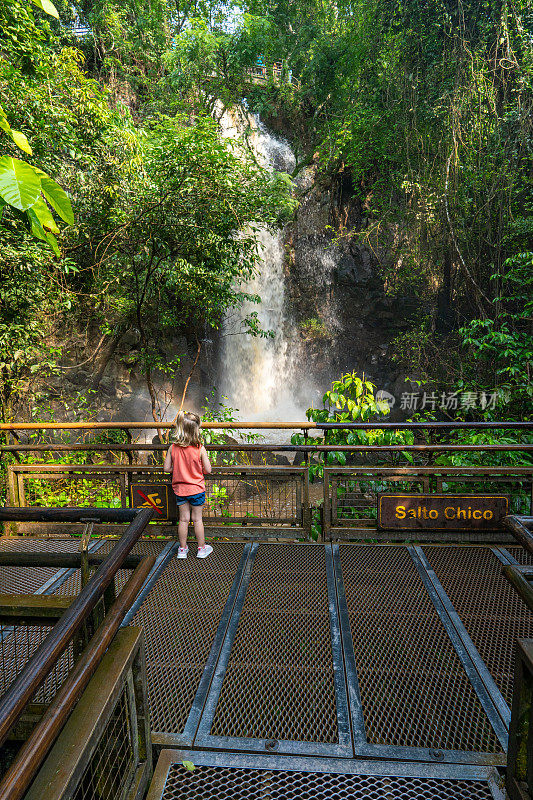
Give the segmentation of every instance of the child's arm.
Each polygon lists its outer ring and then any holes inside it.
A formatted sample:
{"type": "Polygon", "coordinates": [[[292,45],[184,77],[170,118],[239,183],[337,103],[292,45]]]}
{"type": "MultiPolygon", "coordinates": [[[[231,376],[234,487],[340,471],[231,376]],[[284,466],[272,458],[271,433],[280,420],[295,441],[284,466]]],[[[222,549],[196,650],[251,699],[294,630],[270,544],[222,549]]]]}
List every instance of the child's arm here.
{"type": "Polygon", "coordinates": [[[163,468],[164,472],[170,473],[172,470],[172,445],[168,450],[165,457],[163,468]]]}
{"type": "Polygon", "coordinates": [[[210,461],[206,450],[204,446],[202,446],[200,452],[201,459],[203,471],[204,474],[211,474],[212,470],[212,466],[210,461]]]}

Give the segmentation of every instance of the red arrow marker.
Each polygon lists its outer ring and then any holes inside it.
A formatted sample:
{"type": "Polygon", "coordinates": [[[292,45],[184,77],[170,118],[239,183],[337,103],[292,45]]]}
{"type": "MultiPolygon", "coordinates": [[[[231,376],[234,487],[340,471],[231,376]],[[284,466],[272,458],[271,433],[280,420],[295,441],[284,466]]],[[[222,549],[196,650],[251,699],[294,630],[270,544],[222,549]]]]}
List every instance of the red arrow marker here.
{"type": "Polygon", "coordinates": [[[163,512],[144,494],[141,490],[137,489],[137,493],[147,502],[162,516],[163,516],[163,512]]]}

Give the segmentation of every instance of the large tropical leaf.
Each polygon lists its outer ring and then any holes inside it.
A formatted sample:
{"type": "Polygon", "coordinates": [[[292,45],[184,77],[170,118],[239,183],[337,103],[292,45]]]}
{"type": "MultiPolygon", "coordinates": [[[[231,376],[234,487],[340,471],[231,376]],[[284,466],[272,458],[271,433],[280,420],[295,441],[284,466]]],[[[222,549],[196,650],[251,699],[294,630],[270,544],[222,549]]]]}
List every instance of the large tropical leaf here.
{"type": "Polygon", "coordinates": [[[74,224],[74,216],[70,200],[62,188],[49,176],[41,177],[41,189],[46,199],[59,216],[68,224],[74,224]]]}
{"type": "Polygon", "coordinates": [[[1,129],[9,135],[11,135],[11,128],[8,121],[6,116],[5,113],[1,107],[0,108],[0,129],[1,129]]]}
{"type": "Polygon", "coordinates": [[[17,130],[13,130],[10,125],[4,110],[0,106],[0,129],[9,135],[18,147],[28,154],[32,155],[32,150],[25,135],[21,132],[17,130]]]}
{"type": "Polygon", "coordinates": [[[42,197],[39,197],[35,203],[31,208],[37,217],[43,228],[47,229],[53,233],[59,233],[59,229],[48,207],[42,197]]]}
{"type": "Polygon", "coordinates": [[[50,0],[32,0],[33,3],[48,14],[58,19],[59,19],[59,15],[56,8],[50,0]]]}
{"type": "Polygon", "coordinates": [[[24,212],[35,203],[40,194],[41,186],[41,181],[40,177],[32,166],[18,159],[3,155],[0,159],[0,195],[7,203],[24,212]]]}
{"type": "Polygon", "coordinates": [[[53,233],[44,229],[33,207],[27,210],[27,214],[30,220],[32,233],[35,237],[40,239],[49,243],[57,256],[60,256],[60,250],[56,239],[53,233]]]}

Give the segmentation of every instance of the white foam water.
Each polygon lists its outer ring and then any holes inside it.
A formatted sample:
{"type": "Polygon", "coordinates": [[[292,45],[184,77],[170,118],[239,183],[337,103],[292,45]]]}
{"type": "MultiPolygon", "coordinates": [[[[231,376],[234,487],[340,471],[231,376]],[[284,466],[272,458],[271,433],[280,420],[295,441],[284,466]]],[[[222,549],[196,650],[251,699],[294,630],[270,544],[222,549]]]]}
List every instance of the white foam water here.
{"type": "MultiPolygon", "coordinates": [[[[239,410],[239,418],[248,421],[302,421],[317,391],[309,379],[304,379],[299,361],[299,335],[287,298],[285,268],[285,231],[273,232],[264,229],[259,232],[260,255],[261,261],[258,273],[245,287],[246,291],[261,296],[261,304],[246,301],[241,308],[228,313],[222,328],[222,345],[219,388],[228,405],[239,410]],[[251,312],[256,312],[262,329],[275,332],[273,338],[255,337],[242,332],[240,321],[251,312]]],[[[257,118],[240,109],[236,111],[224,111],[219,120],[223,134],[230,138],[245,136],[259,163],[273,170],[290,172],[294,167],[295,159],[288,143],[273,136],[257,118]]]]}

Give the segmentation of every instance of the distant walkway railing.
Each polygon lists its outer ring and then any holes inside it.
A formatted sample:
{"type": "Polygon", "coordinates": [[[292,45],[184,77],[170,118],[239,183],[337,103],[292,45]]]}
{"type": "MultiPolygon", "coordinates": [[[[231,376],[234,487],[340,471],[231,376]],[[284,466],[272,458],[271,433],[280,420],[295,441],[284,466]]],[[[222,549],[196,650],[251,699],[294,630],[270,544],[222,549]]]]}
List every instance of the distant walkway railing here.
{"type": "MultiPolygon", "coordinates": [[[[512,709],[509,733],[509,741],[505,787],[510,800],[527,800],[533,797],[533,750],[531,746],[533,725],[533,639],[518,639],[515,644],[514,679],[512,709]]],[[[528,608],[533,612],[533,565],[521,564],[503,565],[502,572],[528,608]]],[[[504,524],[528,555],[530,561],[533,554],[533,516],[510,515],[504,520],[504,524]]]]}

